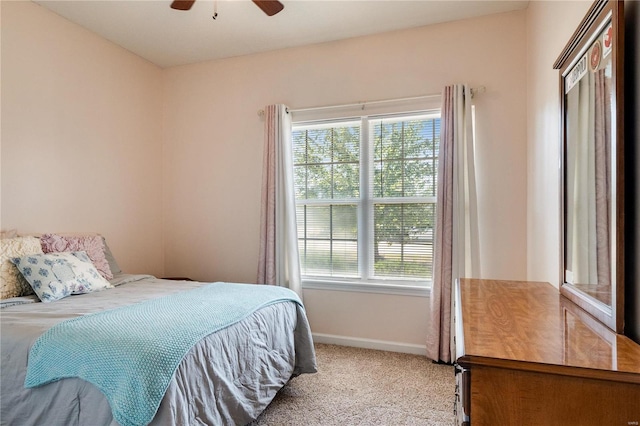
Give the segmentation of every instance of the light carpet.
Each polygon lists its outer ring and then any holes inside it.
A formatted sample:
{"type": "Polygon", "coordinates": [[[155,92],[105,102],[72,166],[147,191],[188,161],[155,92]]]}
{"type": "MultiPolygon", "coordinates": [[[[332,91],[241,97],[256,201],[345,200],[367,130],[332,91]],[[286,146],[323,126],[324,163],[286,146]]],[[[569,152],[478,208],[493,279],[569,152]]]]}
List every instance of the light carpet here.
{"type": "Polygon", "coordinates": [[[435,364],[423,356],[322,344],[315,344],[319,373],[302,375],[291,380],[277,395],[269,406],[251,426],[280,425],[330,426],[367,425],[450,425],[454,424],[453,407],[455,382],[453,367],[435,364]]]}

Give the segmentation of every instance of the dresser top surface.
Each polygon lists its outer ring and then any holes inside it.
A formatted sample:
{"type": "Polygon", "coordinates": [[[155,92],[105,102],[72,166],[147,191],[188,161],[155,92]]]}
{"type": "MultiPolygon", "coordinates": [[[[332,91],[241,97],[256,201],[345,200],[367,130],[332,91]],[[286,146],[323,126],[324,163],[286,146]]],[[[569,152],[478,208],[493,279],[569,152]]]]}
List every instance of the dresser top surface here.
{"type": "Polygon", "coordinates": [[[468,356],[498,359],[633,373],[640,373],[640,346],[625,336],[618,335],[602,325],[571,302],[560,295],[559,291],[549,283],[537,282],[462,279],[457,283],[459,303],[458,312],[462,315],[463,355],[468,356]]]}

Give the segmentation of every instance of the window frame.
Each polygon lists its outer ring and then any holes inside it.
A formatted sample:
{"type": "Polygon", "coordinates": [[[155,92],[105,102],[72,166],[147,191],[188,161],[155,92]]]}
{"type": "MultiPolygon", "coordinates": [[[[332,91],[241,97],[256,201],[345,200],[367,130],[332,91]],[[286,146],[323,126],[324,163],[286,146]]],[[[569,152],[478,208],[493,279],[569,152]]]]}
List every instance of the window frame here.
{"type": "MultiPolygon", "coordinates": [[[[369,123],[374,120],[398,118],[399,122],[419,116],[426,119],[441,118],[439,98],[431,100],[426,108],[424,104],[419,108],[384,108],[388,111],[377,111],[367,114],[363,109],[354,114],[343,111],[332,116],[330,111],[323,107],[321,117],[315,120],[306,110],[303,120],[299,120],[294,111],[292,119],[293,128],[307,126],[327,126],[331,123],[360,122],[360,146],[359,165],[360,169],[359,194],[357,201],[358,243],[358,278],[335,277],[306,275],[301,276],[303,289],[375,293],[427,297],[429,296],[433,280],[424,280],[422,284],[416,284],[422,280],[373,277],[373,244],[371,240],[374,236],[374,207],[376,203],[396,203],[401,204],[424,203],[436,204],[436,196],[430,197],[374,197],[372,174],[374,170],[374,154],[369,123]]],[[[337,198],[325,200],[306,200],[301,203],[296,199],[296,205],[331,204],[353,204],[356,199],[337,198]]]]}

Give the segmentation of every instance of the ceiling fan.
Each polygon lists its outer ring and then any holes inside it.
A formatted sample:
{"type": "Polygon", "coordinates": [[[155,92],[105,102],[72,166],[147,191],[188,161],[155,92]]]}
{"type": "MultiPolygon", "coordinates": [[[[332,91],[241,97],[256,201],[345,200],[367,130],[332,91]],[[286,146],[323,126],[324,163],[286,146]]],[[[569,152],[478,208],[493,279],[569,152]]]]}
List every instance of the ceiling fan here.
{"type": "MultiPolygon", "coordinates": [[[[252,0],[263,12],[269,16],[273,16],[283,10],[284,6],[280,1],[276,0],[252,0]]],[[[192,7],[196,0],[174,0],[171,5],[171,9],[182,10],[188,10],[192,7]]]]}

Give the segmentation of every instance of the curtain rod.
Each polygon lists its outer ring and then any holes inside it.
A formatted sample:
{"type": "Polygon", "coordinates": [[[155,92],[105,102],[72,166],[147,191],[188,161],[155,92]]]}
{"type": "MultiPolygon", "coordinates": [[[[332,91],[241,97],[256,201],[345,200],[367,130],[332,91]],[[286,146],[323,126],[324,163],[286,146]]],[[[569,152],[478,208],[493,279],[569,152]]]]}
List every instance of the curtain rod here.
{"type": "MultiPolygon", "coordinates": [[[[419,96],[402,98],[382,100],[369,101],[347,104],[301,108],[294,109],[289,107],[288,112],[293,113],[300,112],[317,111],[327,109],[339,108],[360,107],[363,109],[368,105],[376,105],[395,102],[411,101],[425,99],[429,99],[441,96],[440,94],[432,94],[428,95],[423,95],[419,96]]],[[[471,97],[473,98],[477,94],[486,92],[486,86],[480,86],[476,88],[471,88],[471,97]]],[[[260,109],[257,113],[261,118],[264,114],[264,110],[260,109]]]]}

